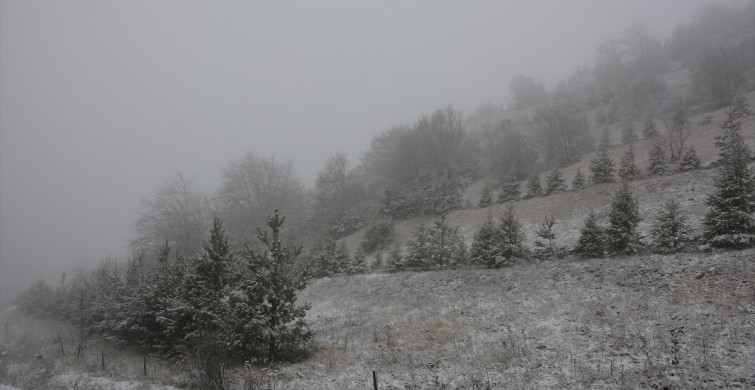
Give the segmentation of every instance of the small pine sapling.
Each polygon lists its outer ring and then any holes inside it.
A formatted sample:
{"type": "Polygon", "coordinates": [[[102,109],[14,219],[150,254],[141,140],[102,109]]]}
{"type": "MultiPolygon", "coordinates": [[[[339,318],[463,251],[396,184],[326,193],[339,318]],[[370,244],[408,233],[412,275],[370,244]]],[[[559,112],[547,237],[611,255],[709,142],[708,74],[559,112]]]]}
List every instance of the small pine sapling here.
{"type": "Polygon", "coordinates": [[[577,190],[582,189],[586,187],[586,179],[584,175],[581,170],[581,167],[578,167],[575,175],[572,182],[572,190],[577,190]]]}
{"type": "Polygon", "coordinates": [[[498,229],[498,236],[499,256],[495,259],[495,263],[490,265],[499,267],[513,264],[516,258],[526,258],[528,255],[528,250],[525,244],[525,235],[521,225],[516,219],[514,212],[513,204],[509,204],[506,212],[502,217],[498,229]]]}
{"type": "Polygon", "coordinates": [[[601,148],[596,158],[591,161],[590,169],[592,177],[592,182],[596,184],[609,183],[614,181],[615,164],[610,158],[608,153],[609,141],[607,132],[604,132],[603,137],[601,140],[601,148]]]}
{"type": "Polygon", "coordinates": [[[657,127],[653,118],[649,117],[646,121],[643,130],[643,137],[646,139],[657,137],[659,134],[657,127]]]}
{"type": "Polygon", "coordinates": [[[493,221],[492,216],[488,215],[487,219],[475,234],[470,251],[470,259],[473,263],[482,264],[493,264],[498,253],[497,242],[497,230],[493,221]]]}
{"type": "Polygon", "coordinates": [[[629,188],[629,185],[625,182],[619,189],[611,203],[611,208],[609,216],[609,225],[606,230],[607,246],[608,251],[612,254],[625,254],[636,253],[640,247],[639,236],[637,229],[640,220],[638,202],[633,196],[629,188]]]}
{"type": "Polygon", "coordinates": [[[681,171],[696,170],[701,168],[701,162],[697,155],[696,151],[691,145],[686,151],[683,156],[680,162],[679,168],[681,171]]]}
{"type": "Polygon", "coordinates": [[[665,157],[665,153],[663,145],[659,142],[655,142],[652,147],[649,153],[649,163],[648,170],[651,175],[660,175],[665,174],[668,170],[668,166],[665,157]]]}
{"type": "Polygon", "coordinates": [[[632,143],[630,144],[621,162],[618,174],[623,180],[631,181],[639,176],[640,172],[639,168],[635,165],[635,157],[632,143]]]}
{"type": "Polygon", "coordinates": [[[549,195],[559,191],[565,191],[567,188],[566,183],[560,171],[556,169],[551,172],[546,178],[546,195],[549,195]]]}
{"type": "Polygon", "coordinates": [[[584,258],[595,258],[604,256],[606,247],[604,230],[597,222],[597,216],[592,210],[585,221],[584,225],[580,231],[580,236],[576,246],[573,251],[577,255],[584,258]]]}
{"type": "Polygon", "coordinates": [[[677,253],[683,250],[688,244],[690,240],[690,230],[686,223],[686,219],[679,211],[679,205],[673,198],[664,204],[664,208],[658,215],[650,232],[652,239],[652,245],[654,252],[661,254],[677,253]]]}
{"type": "Polygon", "coordinates": [[[540,260],[546,260],[560,257],[559,249],[555,246],[555,233],[553,229],[555,222],[554,216],[545,216],[536,233],[539,239],[535,240],[534,245],[535,246],[534,253],[534,257],[540,260]]]}
{"type": "Polygon", "coordinates": [[[527,186],[527,190],[525,198],[530,198],[534,197],[541,196],[543,192],[540,179],[538,175],[535,175],[528,181],[527,186]]]}
{"type": "Polygon", "coordinates": [[[498,202],[502,203],[519,200],[520,196],[520,185],[513,174],[505,175],[502,185],[501,192],[499,195],[498,202]]]}
{"type": "Polygon", "coordinates": [[[629,124],[623,128],[622,133],[622,143],[625,145],[629,145],[639,140],[638,139],[634,127],[630,122],[629,124]]]}
{"type": "Polygon", "coordinates": [[[478,204],[479,208],[484,208],[489,206],[492,202],[491,189],[489,183],[486,183],[486,184],[483,188],[481,196],[478,204]]]}
{"type": "Polygon", "coordinates": [[[386,262],[386,271],[392,273],[401,271],[405,268],[405,264],[404,259],[400,252],[400,248],[397,243],[391,251],[388,256],[386,262]]]}

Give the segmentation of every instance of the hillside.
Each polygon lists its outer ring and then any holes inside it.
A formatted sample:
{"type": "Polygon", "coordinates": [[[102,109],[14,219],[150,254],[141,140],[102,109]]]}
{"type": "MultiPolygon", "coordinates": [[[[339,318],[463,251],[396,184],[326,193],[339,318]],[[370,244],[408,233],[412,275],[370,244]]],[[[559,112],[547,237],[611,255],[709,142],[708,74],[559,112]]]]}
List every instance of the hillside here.
{"type": "MultiPolygon", "coordinates": [[[[719,126],[726,119],[726,108],[713,111],[702,111],[691,115],[688,145],[693,146],[706,169],[686,172],[674,172],[661,176],[648,176],[646,169],[649,164],[648,151],[656,139],[642,139],[634,144],[636,164],[642,171],[642,176],[629,184],[640,204],[640,214],[643,219],[640,225],[640,231],[645,234],[652,223],[652,219],[665,202],[674,197],[680,204],[680,208],[698,234],[705,209],[704,201],[711,191],[716,171],[713,167],[719,152],[714,139],[722,133],[719,126]],[[701,124],[709,116],[711,120],[709,124],[701,124]]],[[[583,190],[562,192],[549,196],[520,200],[513,203],[517,217],[523,224],[529,240],[533,240],[535,231],[545,215],[554,216],[556,220],[557,238],[558,244],[570,247],[574,245],[585,216],[591,209],[596,211],[602,222],[606,222],[609,204],[619,183],[590,185],[583,190]]],[[[496,218],[502,214],[505,206],[499,203],[486,208],[471,208],[451,211],[446,221],[453,226],[458,226],[469,245],[474,234],[489,214],[496,218]]],[[[412,238],[412,234],[417,227],[430,223],[435,217],[426,216],[396,222],[397,242],[402,246],[412,238]]],[[[583,174],[588,175],[590,162],[595,156],[594,152],[582,156],[579,162],[561,169],[564,178],[570,183],[577,169],[581,168],[583,174]]],[[[628,147],[618,141],[620,130],[617,124],[610,132],[616,136],[608,153],[617,166],[628,147]]],[[[743,134],[751,149],[755,151],[755,116],[751,115],[743,119],[743,134]]],[[[471,205],[477,205],[482,188],[489,181],[485,179],[470,186],[464,195],[471,205]]],[[[350,251],[355,252],[364,234],[364,229],[342,239],[350,251]]],[[[755,94],[751,93],[746,96],[751,107],[755,106],[755,94]]],[[[493,198],[497,198],[497,192],[493,192],[493,198]]]]}

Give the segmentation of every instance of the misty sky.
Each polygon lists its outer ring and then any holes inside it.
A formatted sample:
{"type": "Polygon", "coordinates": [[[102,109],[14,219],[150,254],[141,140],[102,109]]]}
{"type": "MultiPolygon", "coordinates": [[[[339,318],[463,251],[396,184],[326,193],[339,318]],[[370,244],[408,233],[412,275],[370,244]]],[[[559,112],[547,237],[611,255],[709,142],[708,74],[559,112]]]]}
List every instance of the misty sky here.
{"type": "Polygon", "coordinates": [[[354,162],[368,146],[372,136],[394,125],[407,124],[449,103],[470,115],[481,102],[507,103],[509,81],[519,72],[545,82],[548,89],[583,65],[591,65],[596,44],[611,36],[617,37],[634,22],[641,22],[655,36],[666,39],[680,21],[692,20],[701,1],[673,0],[430,1],[40,1],[2,0],[0,8],[0,298],[5,303],[11,294],[42,276],[50,280],[80,262],[95,262],[111,254],[123,260],[141,198],[148,197],[173,169],[179,169],[210,195],[221,183],[220,167],[249,151],[283,160],[293,159],[298,173],[309,184],[330,155],[344,150],[354,162]]]}

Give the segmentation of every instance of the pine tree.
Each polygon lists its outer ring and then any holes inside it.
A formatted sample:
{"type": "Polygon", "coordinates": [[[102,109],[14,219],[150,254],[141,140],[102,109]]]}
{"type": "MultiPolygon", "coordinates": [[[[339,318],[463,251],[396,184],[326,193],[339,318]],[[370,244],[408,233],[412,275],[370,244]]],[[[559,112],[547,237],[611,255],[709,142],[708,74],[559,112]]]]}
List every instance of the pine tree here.
{"type": "Polygon", "coordinates": [[[382,270],[384,266],[384,257],[382,251],[377,253],[376,253],[372,263],[371,268],[374,270],[382,270]]]}
{"type": "Polygon", "coordinates": [[[336,246],[333,261],[333,274],[338,275],[348,273],[349,266],[350,262],[350,258],[348,250],[345,244],[342,242],[336,246]]]}
{"type": "Polygon", "coordinates": [[[623,180],[632,180],[638,177],[640,173],[639,168],[635,164],[635,158],[632,144],[630,144],[626,152],[624,157],[621,162],[620,167],[618,174],[623,180]]]}
{"type": "Polygon", "coordinates": [[[580,236],[577,244],[573,252],[584,258],[594,258],[604,256],[606,246],[604,230],[597,224],[597,217],[592,210],[586,219],[583,227],[580,231],[580,236]]]}
{"type": "Polygon", "coordinates": [[[417,229],[415,233],[414,238],[408,245],[407,265],[410,267],[415,267],[426,270],[431,269],[444,269],[449,267],[453,267],[466,261],[466,249],[463,241],[458,232],[458,228],[449,226],[446,222],[446,215],[443,214],[433,222],[433,226],[427,228],[423,226],[417,229]]]}
{"type": "Polygon", "coordinates": [[[701,166],[701,162],[697,155],[696,151],[691,145],[684,154],[680,162],[680,166],[679,167],[681,171],[693,170],[700,169],[701,166]]]}
{"type": "Polygon", "coordinates": [[[246,245],[242,255],[247,262],[248,269],[252,276],[249,281],[248,290],[256,293],[255,318],[263,324],[256,346],[262,348],[263,358],[268,361],[291,360],[300,357],[312,335],[304,320],[308,306],[296,304],[297,292],[306,286],[306,275],[296,267],[296,258],[301,252],[301,246],[283,247],[279,237],[279,230],[285,220],[276,210],[273,217],[268,217],[268,225],[273,233],[271,238],[259,228],[257,237],[264,245],[265,251],[256,251],[246,245]]]}
{"type": "Polygon", "coordinates": [[[470,250],[470,259],[473,263],[484,264],[491,264],[491,259],[495,259],[497,255],[497,230],[491,216],[488,215],[487,219],[476,233],[470,250]]]}
{"type": "Polygon", "coordinates": [[[596,184],[607,183],[614,181],[615,164],[610,158],[608,154],[609,140],[607,131],[605,131],[601,140],[601,149],[599,152],[597,157],[591,161],[590,169],[592,177],[592,182],[596,184]]]}
{"type": "Polygon", "coordinates": [[[739,102],[727,111],[728,118],[722,126],[724,134],[717,138],[717,146],[721,149],[719,160],[719,173],[715,180],[716,191],[705,200],[710,209],[705,217],[704,226],[704,239],[711,247],[728,248],[743,248],[755,245],[755,172],[747,166],[752,159],[751,153],[743,138],[741,127],[741,116],[747,114],[747,106],[739,102]]]}
{"type": "Polygon", "coordinates": [[[665,157],[665,152],[663,146],[660,142],[655,142],[649,153],[649,165],[648,170],[651,175],[662,175],[668,171],[668,166],[665,157]]]}
{"type": "Polygon", "coordinates": [[[646,139],[657,137],[659,134],[657,127],[654,121],[650,116],[646,121],[643,130],[643,137],[646,139]]]}
{"type": "Polygon", "coordinates": [[[554,216],[545,216],[543,221],[539,227],[536,233],[539,239],[534,242],[535,248],[534,255],[537,259],[544,260],[551,259],[558,256],[558,249],[555,244],[555,233],[553,229],[555,222],[554,216]]]}
{"type": "Polygon", "coordinates": [[[501,218],[497,233],[498,239],[499,255],[494,259],[489,259],[488,265],[498,267],[513,264],[516,258],[527,258],[528,251],[525,245],[525,235],[521,225],[516,219],[514,212],[513,204],[509,204],[506,212],[501,218]]]}
{"type": "Polygon", "coordinates": [[[482,192],[481,197],[478,204],[479,208],[484,208],[489,206],[492,202],[491,190],[490,185],[486,183],[486,184],[483,188],[482,192]]]}
{"type": "Polygon", "coordinates": [[[558,191],[565,191],[567,188],[566,183],[560,171],[556,169],[551,172],[546,178],[546,195],[549,195],[558,191]]]}
{"type": "Polygon", "coordinates": [[[502,186],[501,192],[498,199],[499,203],[502,203],[519,200],[520,196],[520,185],[513,174],[505,175],[502,186]]]}
{"type": "Polygon", "coordinates": [[[367,268],[366,261],[366,256],[364,251],[361,246],[359,246],[354,256],[351,260],[347,273],[350,275],[362,274],[366,272],[367,268]]]}
{"type": "Polygon", "coordinates": [[[527,190],[525,198],[530,198],[540,196],[542,195],[542,188],[540,179],[538,175],[535,175],[529,180],[527,186],[527,190]]]}
{"type": "Polygon", "coordinates": [[[572,189],[575,190],[582,189],[586,187],[586,180],[584,175],[581,170],[581,167],[578,167],[576,173],[572,182],[572,189]]]}
{"type": "Polygon", "coordinates": [[[637,136],[634,128],[632,124],[628,122],[627,126],[624,127],[622,131],[622,143],[626,145],[630,145],[634,142],[639,140],[637,136]]]}
{"type": "Polygon", "coordinates": [[[640,220],[639,213],[638,202],[633,196],[629,188],[629,185],[625,182],[619,189],[611,203],[611,208],[609,216],[609,225],[606,230],[607,246],[608,251],[612,254],[622,254],[635,253],[639,248],[639,237],[637,229],[640,220]]]}
{"type": "Polygon", "coordinates": [[[398,244],[396,244],[389,254],[386,263],[386,271],[392,273],[402,271],[406,267],[403,256],[401,254],[398,244]]]}
{"type": "Polygon", "coordinates": [[[651,230],[652,244],[653,250],[657,253],[663,254],[680,252],[688,245],[690,237],[690,230],[687,225],[685,217],[679,213],[679,205],[673,198],[664,204],[664,208],[659,214],[655,221],[651,230]]]}

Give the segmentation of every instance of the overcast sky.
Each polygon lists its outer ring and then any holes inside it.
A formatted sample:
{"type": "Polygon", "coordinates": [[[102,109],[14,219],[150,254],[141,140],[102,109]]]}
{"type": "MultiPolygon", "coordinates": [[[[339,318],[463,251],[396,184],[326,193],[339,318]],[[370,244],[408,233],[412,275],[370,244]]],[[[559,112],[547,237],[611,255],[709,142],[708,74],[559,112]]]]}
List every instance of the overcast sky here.
{"type": "Polygon", "coordinates": [[[16,290],[43,276],[50,280],[78,262],[95,262],[110,255],[123,259],[141,198],[148,197],[172,169],[179,169],[210,194],[221,184],[220,167],[249,151],[293,162],[308,185],[330,155],[343,150],[355,161],[368,146],[371,137],[393,125],[406,124],[449,103],[469,114],[482,102],[506,103],[509,81],[519,72],[545,82],[548,89],[583,65],[591,65],[596,44],[611,36],[617,37],[634,22],[642,22],[653,35],[665,39],[679,22],[692,20],[701,1],[680,0],[422,1],[38,1],[2,0],[0,4],[0,296],[3,302],[16,290]]]}

